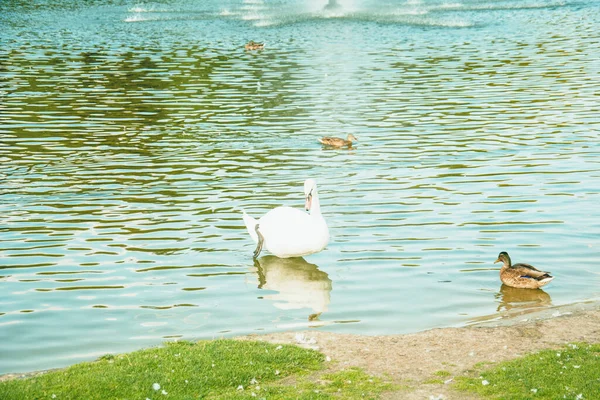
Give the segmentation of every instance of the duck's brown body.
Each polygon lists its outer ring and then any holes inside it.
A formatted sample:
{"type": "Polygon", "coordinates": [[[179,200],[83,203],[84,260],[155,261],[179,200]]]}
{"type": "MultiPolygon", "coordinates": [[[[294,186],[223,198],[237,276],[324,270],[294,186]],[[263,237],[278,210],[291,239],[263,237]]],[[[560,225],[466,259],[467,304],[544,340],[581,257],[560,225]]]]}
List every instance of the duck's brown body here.
{"type": "Polygon", "coordinates": [[[342,139],[343,138],[331,137],[327,137],[319,138],[318,141],[322,144],[326,146],[335,147],[352,147],[353,141],[357,141],[357,139],[354,135],[350,134],[349,133],[346,140],[342,139]]]}
{"type": "Polygon", "coordinates": [[[260,43],[252,41],[249,41],[249,42],[245,44],[245,49],[248,50],[260,50],[264,49],[264,43],[260,43]]]}
{"type": "Polygon", "coordinates": [[[500,271],[500,276],[501,280],[504,284],[515,288],[530,289],[537,289],[551,282],[554,278],[547,272],[541,271],[528,264],[519,263],[511,266],[511,260],[507,252],[501,252],[495,262],[503,262],[503,265],[500,271]]]}

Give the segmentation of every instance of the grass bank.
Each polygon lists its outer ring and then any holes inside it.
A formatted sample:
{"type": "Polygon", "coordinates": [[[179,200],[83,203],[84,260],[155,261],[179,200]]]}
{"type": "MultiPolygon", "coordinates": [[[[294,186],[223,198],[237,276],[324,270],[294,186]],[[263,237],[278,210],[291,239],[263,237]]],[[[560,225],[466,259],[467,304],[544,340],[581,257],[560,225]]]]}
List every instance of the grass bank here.
{"type": "Polygon", "coordinates": [[[475,326],[437,329],[406,335],[367,336],[327,332],[316,330],[308,332],[310,346],[318,347],[319,351],[297,347],[298,343],[308,346],[295,332],[282,332],[225,340],[169,343],[164,346],[125,354],[104,357],[94,362],[82,363],[62,370],[30,374],[27,379],[0,377],[0,399],[189,399],[390,399],[414,400],[433,399],[479,400],[484,399],[597,399],[600,392],[600,304],[590,303],[552,309],[542,315],[521,315],[515,320],[495,326],[475,326]]]}
{"type": "Polygon", "coordinates": [[[325,369],[325,356],[320,352],[291,345],[277,345],[268,343],[230,340],[167,343],[164,347],[148,349],[114,356],[110,355],[102,357],[96,361],[77,364],[63,370],[53,371],[26,379],[16,379],[0,382],[0,399],[199,399],[252,399],[256,398],[283,399],[295,398],[318,399],[338,398],[347,399],[375,397],[384,390],[390,390],[392,386],[375,377],[370,376],[359,369],[349,369],[327,374],[320,374],[317,379],[314,374],[325,369]]]}
{"type": "Polygon", "coordinates": [[[568,345],[560,350],[545,350],[516,359],[497,364],[492,367],[481,364],[466,377],[459,378],[456,384],[457,389],[476,393],[485,398],[522,400],[537,399],[598,399],[600,395],[600,344],[577,343],[568,345]]]}

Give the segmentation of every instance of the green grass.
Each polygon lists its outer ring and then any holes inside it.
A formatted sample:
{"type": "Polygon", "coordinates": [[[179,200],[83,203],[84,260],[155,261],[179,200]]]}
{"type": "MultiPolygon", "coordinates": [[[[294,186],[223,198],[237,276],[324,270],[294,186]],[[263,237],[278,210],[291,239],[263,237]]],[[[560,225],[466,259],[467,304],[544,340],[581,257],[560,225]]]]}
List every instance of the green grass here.
{"type": "Polygon", "coordinates": [[[292,384],[280,384],[280,383],[261,385],[258,391],[254,385],[242,391],[225,393],[218,399],[263,399],[276,400],[299,399],[307,400],[336,399],[377,399],[382,392],[400,389],[396,386],[385,382],[381,379],[367,374],[360,369],[354,368],[320,376],[318,381],[307,379],[300,379],[292,384]]]}
{"type": "Polygon", "coordinates": [[[314,378],[315,372],[324,369],[324,356],[319,352],[290,345],[277,345],[261,342],[226,340],[168,343],[164,347],[154,348],[118,355],[107,355],[93,362],[80,363],[63,370],[54,371],[26,379],[16,379],[0,383],[0,399],[142,399],[265,399],[326,399],[331,398],[342,399],[375,398],[384,391],[394,389],[390,385],[357,369],[347,370],[314,378]]]}
{"type": "Polygon", "coordinates": [[[451,376],[451,372],[444,370],[439,370],[432,374],[436,377],[435,378],[431,378],[422,382],[425,384],[436,384],[440,385],[445,383],[445,380],[451,376]]]}
{"type": "Polygon", "coordinates": [[[484,371],[475,373],[476,377],[467,377],[459,378],[455,386],[458,389],[474,392],[486,398],[514,400],[521,399],[598,399],[600,395],[600,344],[591,344],[580,343],[569,345],[559,350],[545,350],[520,358],[498,364],[484,371]]]}

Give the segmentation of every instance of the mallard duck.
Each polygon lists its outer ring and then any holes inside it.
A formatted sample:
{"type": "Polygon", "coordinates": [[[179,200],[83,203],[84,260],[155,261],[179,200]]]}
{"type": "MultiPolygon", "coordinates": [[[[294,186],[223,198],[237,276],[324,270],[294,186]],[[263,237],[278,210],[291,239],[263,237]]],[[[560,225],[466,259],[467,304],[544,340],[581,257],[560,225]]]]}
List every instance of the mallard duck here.
{"type": "Polygon", "coordinates": [[[245,44],[245,49],[248,50],[260,50],[264,49],[264,43],[253,42],[252,40],[245,44]]]}
{"type": "Polygon", "coordinates": [[[503,265],[500,271],[500,277],[502,282],[507,285],[515,288],[530,289],[537,289],[551,282],[555,278],[547,272],[541,271],[530,265],[521,263],[511,265],[511,259],[507,252],[503,252],[499,253],[497,260],[493,263],[502,262],[503,265]]]}
{"type": "Polygon", "coordinates": [[[254,254],[254,258],[258,257],[263,247],[276,256],[281,258],[300,257],[319,252],[325,248],[329,240],[329,233],[327,225],[321,213],[316,182],[312,179],[307,179],[304,184],[305,204],[305,209],[310,212],[309,214],[294,208],[284,206],[275,208],[257,220],[243,212],[243,219],[251,237],[257,244],[254,254]]]}
{"type": "Polygon", "coordinates": [[[326,146],[337,147],[352,147],[353,141],[358,141],[358,139],[352,134],[348,134],[347,139],[345,140],[341,138],[333,137],[327,137],[319,138],[318,141],[322,144],[326,146]]]}

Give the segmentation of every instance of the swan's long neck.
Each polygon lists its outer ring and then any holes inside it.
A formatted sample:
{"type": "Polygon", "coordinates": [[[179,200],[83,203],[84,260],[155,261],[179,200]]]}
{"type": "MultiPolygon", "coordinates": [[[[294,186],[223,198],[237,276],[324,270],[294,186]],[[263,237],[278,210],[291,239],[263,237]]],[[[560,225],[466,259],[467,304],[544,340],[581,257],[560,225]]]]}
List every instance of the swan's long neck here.
{"type": "Polygon", "coordinates": [[[321,214],[319,197],[316,188],[315,188],[312,195],[312,198],[310,210],[310,215],[312,216],[319,217],[323,216],[321,214]]]}

